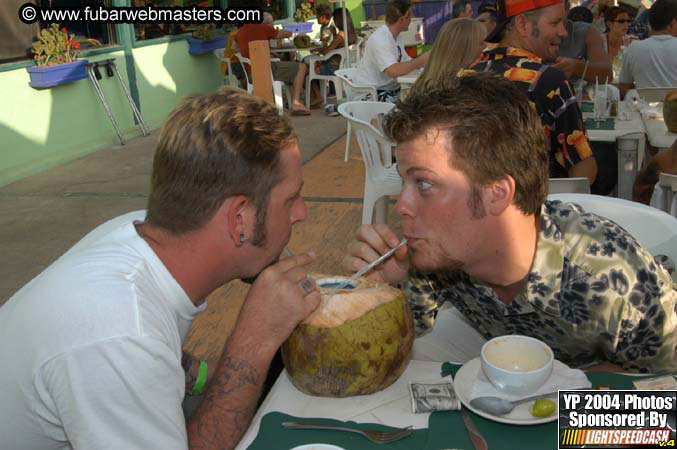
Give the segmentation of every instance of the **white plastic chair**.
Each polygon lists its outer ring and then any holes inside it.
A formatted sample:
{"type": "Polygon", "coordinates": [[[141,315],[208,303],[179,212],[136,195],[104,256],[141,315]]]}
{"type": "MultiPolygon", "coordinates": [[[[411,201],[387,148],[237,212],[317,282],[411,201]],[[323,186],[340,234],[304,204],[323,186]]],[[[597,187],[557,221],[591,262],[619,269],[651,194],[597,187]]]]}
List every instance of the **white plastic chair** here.
{"type": "Polygon", "coordinates": [[[341,82],[336,76],[330,75],[322,75],[315,72],[315,62],[326,61],[336,55],[338,55],[341,59],[340,66],[342,66],[344,62],[345,50],[341,48],[330,51],[330,52],[325,55],[314,54],[308,55],[306,61],[309,67],[306,79],[306,95],[305,106],[310,109],[311,87],[312,80],[318,80],[320,84],[320,88],[323,99],[323,104],[326,104],[328,82],[332,82],[334,85],[337,99],[341,99],[343,97],[341,87],[341,82]]]}
{"type": "Polygon", "coordinates": [[[362,224],[376,223],[386,223],[388,195],[397,195],[401,192],[402,181],[397,171],[397,165],[392,162],[392,148],[395,144],[389,140],[376,128],[370,123],[374,118],[379,119],[381,115],[386,114],[393,108],[395,104],[369,101],[347,102],[339,105],[338,112],[351,123],[359,144],[365,166],[365,185],[363,199],[362,224]]]}
{"type": "Polygon", "coordinates": [[[590,194],[590,187],[588,178],[584,177],[573,177],[569,178],[549,178],[548,194],[569,193],[573,193],[590,194]]]}
{"type": "MultiPolygon", "coordinates": [[[[292,96],[287,85],[283,81],[274,80],[271,72],[271,77],[275,102],[277,108],[281,116],[284,112],[284,104],[282,96],[283,89],[285,91],[287,98],[287,103],[291,109],[292,100],[292,96]]],[[[250,64],[250,59],[243,56],[237,51],[236,56],[242,66],[247,86],[247,91],[249,94],[253,94],[253,85],[249,79],[245,64],[250,64]]],[[[271,59],[271,61],[279,61],[279,59],[271,59]]]]}
{"type": "Polygon", "coordinates": [[[231,64],[230,58],[224,57],[224,53],[225,49],[224,48],[221,48],[213,50],[213,54],[214,54],[216,58],[223,62],[227,63],[228,73],[226,76],[228,81],[227,84],[231,86],[239,86],[238,80],[234,75],[231,64]]]}
{"type": "Polygon", "coordinates": [[[659,181],[656,185],[650,202],[650,205],[672,215],[673,217],[677,217],[677,197],[675,193],[677,190],[677,175],[665,173],[659,173],[659,181]]]}
{"type": "Polygon", "coordinates": [[[325,61],[338,54],[341,58],[339,68],[342,69],[356,67],[360,59],[361,46],[363,41],[362,37],[358,36],[356,42],[348,47],[348,51],[349,67],[345,57],[345,48],[336,49],[324,55],[320,55],[312,54],[307,57],[307,61],[309,68],[309,72],[306,81],[306,107],[309,108],[310,104],[311,81],[315,79],[320,81],[320,87],[323,97],[323,103],[326,104],[327,95],[328,81],[334,84],[337,102],[343,98],[342,83],[339,77],[335,75],[331,76],[322,75],[315,73],[315,63],[319,61],[325,61]]]}
{"type": "Polygon", "coordinates": [[[349,61],[342,61],[342,68],[353,68],[358,67],[359,62],[361,58],[361,53],[363,45],[364,40],[361,36],[357,36],[356,42],[348,47],[349,61]]]}
{"type": "Polygon", "coordinates": [[[246,68],[245,63],[249,64],[250,62],[249,58],[242,56],[240,52],[236,52],[236,56],[242,67],[244,73],[245,79],[247,86],[247,92],[251,94],[253,93],[253,85],[250,80],[248,72],[246,68]]]}
{"type": "MultiPolygon", "coordinates": [[[[359,71],[357,68],[346,68],[335,71],[335,76],[341,80],[343,94],[344,93],[347,101],[352,101],[369,100],[374,101],[378,101],[377,91],[376,87],[372,86],[358,84],[354,81],[359,71]]],[[[348,121],[347,125],[346,144],[344,159],[344,163],[348,161],[349,152],[351,140],[351,122],[348,121]]]]}
{"type": "MultiPolygon", "coordinates": [[[[247,90],[250,94],[253,93],[253,85],[250,80],[245,64],[251,65],[250,59],[242,56],[240,52],[236,52],[236,56],[242,65],[245,78],[247,85],[247,90]]],[[[284,91],[286,95],[287,105],[291,108],[293,98],[290,89],[284,82],[278,81],[284,85],[284,91]]],[[[274,62],[280,62],[279,58],[270,58],[271,63],[274,62]]],[[[276,80],[273,79],[272,70],[271,72],[271,78],[273,82],[274,87],[276,80]]]]}
{"type": "Polygon", "coordinates": [[[669,256],[674,260],[677,258],[677,219],[658,209],[639,203],[617,198],[587,194],[555,194],[547,196],[549,200],[559,200],[578,204],[585,210],[599,215],[615,222],[624,228],[632,235],[653,255],[663,254],[669,256]]]}

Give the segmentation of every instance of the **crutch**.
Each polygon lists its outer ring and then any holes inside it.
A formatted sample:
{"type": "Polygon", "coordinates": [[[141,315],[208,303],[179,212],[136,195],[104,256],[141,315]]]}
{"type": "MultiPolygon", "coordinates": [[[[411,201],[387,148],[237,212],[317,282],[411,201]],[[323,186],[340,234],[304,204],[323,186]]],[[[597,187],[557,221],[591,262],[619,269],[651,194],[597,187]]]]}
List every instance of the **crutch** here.
{"type": "Polygon", "coordinates": [[[116,121],[99,83],[98,79],[102,77],[98,69],[98,63],[87,63],[87,70],[89,77],[92,82],[97,93],[103,105],[105,110],[109,117],[113,125],[122,146],[126,144],[118,125],[116,121]]]}
{"type": "Polygon", "coordinates": [[[106,64],[107,70],[111,65],[116,73],[124,92],[125,92],[131,108],[138,122],[144,136],[148,136],[150,133],[144,121],[138,108],[130,94],[130,93],[117,67],[114,59],[107,59],[108,63],[106,64]]]}

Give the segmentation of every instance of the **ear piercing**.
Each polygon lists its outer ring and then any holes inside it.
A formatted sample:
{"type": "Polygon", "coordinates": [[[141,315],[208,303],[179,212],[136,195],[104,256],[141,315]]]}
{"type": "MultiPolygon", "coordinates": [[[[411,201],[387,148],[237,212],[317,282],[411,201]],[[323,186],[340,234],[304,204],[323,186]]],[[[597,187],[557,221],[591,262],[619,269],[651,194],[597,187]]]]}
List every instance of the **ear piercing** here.
{"type": "Polygon", "coordinates": [[[240,243],[244,243],[247,239],[244,233],[240,233],[239,238],[240,243]]]}

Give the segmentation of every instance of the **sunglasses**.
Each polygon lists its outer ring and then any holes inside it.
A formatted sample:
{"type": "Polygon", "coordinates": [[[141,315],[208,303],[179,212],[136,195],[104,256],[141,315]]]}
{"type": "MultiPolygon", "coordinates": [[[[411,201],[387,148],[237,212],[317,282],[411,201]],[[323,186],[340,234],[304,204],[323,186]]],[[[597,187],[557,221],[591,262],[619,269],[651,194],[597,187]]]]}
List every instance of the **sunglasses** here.
{"type": "Polygon", "coordinates": [[[630,19],[621,19],[619,20],[614,20],[611,22],[620,23],[630,23],[634,20],[630,19]]]}

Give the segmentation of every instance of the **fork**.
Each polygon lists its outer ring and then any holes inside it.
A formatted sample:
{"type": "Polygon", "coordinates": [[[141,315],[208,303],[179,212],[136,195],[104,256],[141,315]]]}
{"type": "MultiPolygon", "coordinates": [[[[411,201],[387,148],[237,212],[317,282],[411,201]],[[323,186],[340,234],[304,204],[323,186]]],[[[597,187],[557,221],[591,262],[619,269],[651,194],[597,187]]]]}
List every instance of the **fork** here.
{"type": "Polygon", "coordinates": [[[344,431],[357,433],[362,435],[372,442],[380,444],[390,443],[404,438],[412,434],[413,432],[412,426],[392,431],[385,432],[373,430],[362,430],[354,428],[328,425],[316,423],[312,423],[282,422],[282,426],[285,428],[310,429],[322,429],[344,431]]]}

